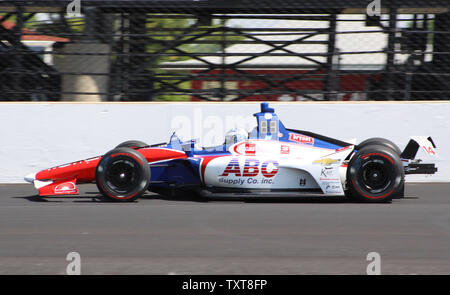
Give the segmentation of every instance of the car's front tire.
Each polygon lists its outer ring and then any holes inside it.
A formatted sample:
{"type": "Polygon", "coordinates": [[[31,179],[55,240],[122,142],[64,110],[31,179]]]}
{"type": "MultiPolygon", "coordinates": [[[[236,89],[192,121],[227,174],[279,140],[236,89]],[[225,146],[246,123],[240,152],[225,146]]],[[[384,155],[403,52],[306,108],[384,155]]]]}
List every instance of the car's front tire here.
{"type": "Polygon", "coordinates": [[[350,199],[362,202],[370,202],[375,203],[386,202],[390,202],[394,196],[398,195],[404,186],[404,169],[400,157],[395,151],[388,147],[379,145],[369,145],[359,150],[350,160],[347,171],[347,186],[350,199]]]}
{"type": "Polygon", "coordinates": [[[131,140],[123,142],[117,146],[115,147],[118,148],[123,147],[127,147],[135,149],[147,147],[150,146],[146,143],[141,141],[135,140],[131,140]]]}
{"type": "Polygon", "coordinates": [[[112,150],[104,155],[97,166],[96,173],[96,183],[99,190],[107,199],[115,201],[127,202],[134,201],[146,191],[150,182],[150,170],[149,165],[144,156],[134,149],[127,147],[120,147],[112,150]]]}

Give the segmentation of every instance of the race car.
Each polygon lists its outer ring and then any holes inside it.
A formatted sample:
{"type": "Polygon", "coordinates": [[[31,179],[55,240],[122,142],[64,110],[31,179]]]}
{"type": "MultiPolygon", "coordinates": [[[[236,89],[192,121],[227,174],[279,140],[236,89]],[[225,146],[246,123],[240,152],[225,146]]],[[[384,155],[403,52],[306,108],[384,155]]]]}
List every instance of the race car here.
{"type": "Polygon", "coordinates": [[[255,114],[257,125],[250,133],[237,128],[226,134],[224,144],[212,147],[197,147],[196,140],[182,141],[174,132],[168,143],[149,145],[140,141],[133,140],[122,143],[112,150],[103,155],[51,168],[26,176],[25,180],[34,184],[41,196],[78,195],[77,185],[87,183],[96,183],[101,194],[108,200],[127,202],[133,201],[143,195],[147,190],[167,195],[193,193],[203,197],[237,198],[321,196],[345,196],[355,202],[388,202],[395,198],[403,198],[404,192],[405,174],[433,174],[438,170],[433,163],[426,164],[415,157],[420,147],[429,155],[436,156],[436,147],[431,137],[413,136],[402,152],[392,141],[381,138],[370,138],[358,144],[343,141],[307,131],[286,128],[280,120],[274,110],[266,103],[261,103],[261,111],[255,114]]]}

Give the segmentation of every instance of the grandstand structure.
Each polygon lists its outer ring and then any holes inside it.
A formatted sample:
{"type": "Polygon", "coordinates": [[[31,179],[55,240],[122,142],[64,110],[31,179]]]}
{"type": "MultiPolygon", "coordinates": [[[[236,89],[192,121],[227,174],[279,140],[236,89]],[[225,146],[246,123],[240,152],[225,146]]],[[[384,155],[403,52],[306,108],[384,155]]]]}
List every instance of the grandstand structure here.
{"type": "Polygon", "coordinates": [[[256,100],[429,100],[448,99],[450,95],[450,2],[446,0],[381,0],[381,15],[367,16],[368,0],[288,0],[281,2],[265,0],[193,0],[189,1],[169,0],[83,0],[79,1],[57,0],[0,1],[0,100],[125,101],[184,100],[225,101],[256,100]],[[25,42],[34,36],[51,36],[52,44],[38,51],[25,42]],[[82,15],[70,16],[68,8],[78,4],[82,15]]]}

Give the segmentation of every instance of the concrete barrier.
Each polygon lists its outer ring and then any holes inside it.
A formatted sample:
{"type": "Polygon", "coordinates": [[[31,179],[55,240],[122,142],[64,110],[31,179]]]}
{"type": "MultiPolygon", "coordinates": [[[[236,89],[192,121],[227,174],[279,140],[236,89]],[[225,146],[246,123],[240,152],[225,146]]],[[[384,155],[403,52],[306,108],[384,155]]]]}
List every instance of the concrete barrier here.
{"type": "MultiPolygon", "coordinates": [[[[168,141],[172,132],[177,131],[183,139],[202,137],[202,144],[206,146],[222,142],[225,130],[234,127],[249,129],[257,124],[252,114],[259,111],[259,103],[65,103],[0,103],[0,158],[1,162],[0,183],[16,183],[23,182],[23,175],[57,165],[102,154],[124,141],[137,138],[150,144],[168,141]]],[[[440,170],[434,176],[412,175],[407,177],[407,181],[444,182],[450,181],[450,137],[448,136],[450,124],[450,101],[440,102],[403,103],[395,102],[372,103],[366,102],[330,103],[272,103],[284,124],[290,128],[307,130],[344,140],[357,138],[358,142],[371,137],[383,137],[393,140],[403,150],[411,135],[431,135],[437,146],[438,156],[430,159],[422,150],[417,154],[425,161],[434,161],[440,170]]]]}

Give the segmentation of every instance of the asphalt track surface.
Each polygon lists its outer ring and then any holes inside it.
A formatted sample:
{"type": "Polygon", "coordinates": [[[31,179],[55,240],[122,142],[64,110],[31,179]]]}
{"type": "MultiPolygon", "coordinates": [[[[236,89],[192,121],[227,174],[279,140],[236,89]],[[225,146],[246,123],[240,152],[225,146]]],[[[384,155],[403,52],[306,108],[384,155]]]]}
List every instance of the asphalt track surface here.
{"type": "Polygon", "coordinates": [[[149,193],[137,202],[122,204],[97,201],[96,185],[80,186],[81,196],[77,198],[38,198],[32,185],[0,185],[0,274],[66,274],[66,255],[73,250],[81,255],[81,274],[365,274],[368,263],[366,259],[369,252],[378,252],[381,256],[381,274],[450,274],[450,184],[441,184],[408,184],[406,188],[407,198],[387,204],[352,204],[341,198],[305,198],[293,200],[231,201],[203,201],[193,198],[169,198],[149,193]]]}

